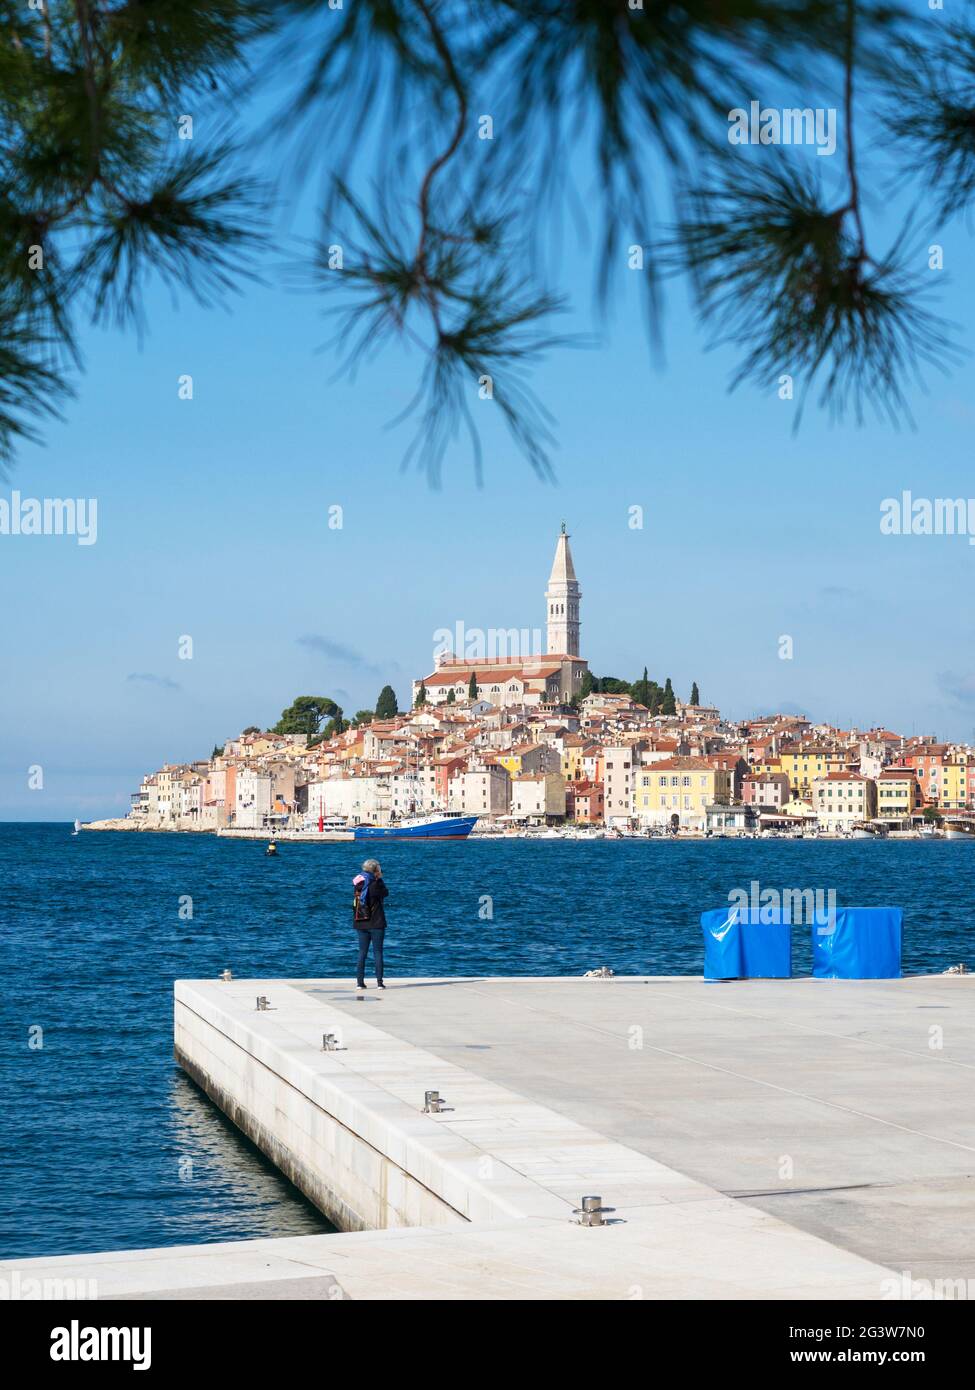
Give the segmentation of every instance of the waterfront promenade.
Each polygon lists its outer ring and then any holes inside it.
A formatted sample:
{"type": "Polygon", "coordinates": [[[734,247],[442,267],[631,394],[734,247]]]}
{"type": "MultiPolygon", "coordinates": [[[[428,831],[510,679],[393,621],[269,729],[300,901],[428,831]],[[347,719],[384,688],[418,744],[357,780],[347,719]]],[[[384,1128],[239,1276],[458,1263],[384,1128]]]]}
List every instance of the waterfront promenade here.
{"type": "Polygon", "coordinates": [[[972,977],[925,976],[897,981],[779,981],[710,985],[685,977],[419,979],[359,994],[343,980],[182,981],[176,984],[176,1056],[251,1138],[348,1233],[6,1263],[26,1277],[94,1278],[101,1297],[517,1298],[888,1298],[907,1270],[915,1280],[975,1278],[969,1234],[975,1209],[975,1117],[970,1099],[975,1053],[972,977]],[[572,1225],[573,1209],[590,1192],[614,1209],[602,1230],[572,1225]],[[436,1089],[450,1108],[422,1114],[425,1091],[436,1089]],[[322,1051],[323,1032],[337,1033],[342,1051],[322,1051]]]}

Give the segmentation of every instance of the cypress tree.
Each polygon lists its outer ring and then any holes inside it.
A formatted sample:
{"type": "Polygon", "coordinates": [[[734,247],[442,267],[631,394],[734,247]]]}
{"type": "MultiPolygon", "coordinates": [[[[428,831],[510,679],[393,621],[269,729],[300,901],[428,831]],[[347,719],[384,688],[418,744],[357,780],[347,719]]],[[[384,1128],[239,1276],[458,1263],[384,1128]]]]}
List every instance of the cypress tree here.
{"type": "Polygon", "coordinates": [[[383,720],[391,718],[398,713],[398,705],[396,696],[391,686],[387,684],[381,689],[376,705],[376,718],[383,720]]]}

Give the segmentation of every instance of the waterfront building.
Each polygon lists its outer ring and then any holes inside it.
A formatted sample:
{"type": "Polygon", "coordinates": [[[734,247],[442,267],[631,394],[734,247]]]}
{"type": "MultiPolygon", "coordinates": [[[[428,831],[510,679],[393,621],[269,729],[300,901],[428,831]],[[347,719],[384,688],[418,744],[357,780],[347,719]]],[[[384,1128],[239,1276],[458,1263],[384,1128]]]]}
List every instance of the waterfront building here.
{"type": "Polygon", "coordinates": [[[196,774],[184,774],[180,782],[179,789],[178,814],[180,818],[191,821],[198,821],[202,820],[205,797],[206,779],[196,774]]]}
{"type": "Polygon", "coordinates": [[[559,772],[520,775],[513,779],[511,786],[511,816],[519,820],[530,820],[548,823],[566,818],[566,793],[565,780],[559,772]]]}
{"type": "Polygon", "coordinates": [[[969,768],[967,762],[954,755],[946,759],[942,767],[941,788],[941,807],[945,810],[964,810],[969,808],[971,801],[969,790],[969,768]]]}
{"type": "Polygon", "coordinates": [[[260,829],[267,825],[271,810],[272,777],[267,773],[259,772],[252,768],[244,768],[239,771],[236,781],[234,824],[239,828],[260,829]]]}
{"type": "Polygon", "coordinates": [[[497,763],[491,763],[481,768],[459,771],[449,780],[447,809],[450,814],[473,815],[483,818],[495,818],[507,815],[510,809],[512,780],[506,768],[497,763]]]}
{"type": "Polygon", "coordinates": [[[634,788],[636,753],[630,745],[610,746],[603,747],[604,820],[607,825],[628,824],[634,816],[634,788]]]}
{"type": "Polygon", "coordinates": [[[731,774],[727,769],[714,767],[707,759],[696,757],[674,757],[651,765],[645,773],[641,772],[635,799],[635,812],[641,823],[649,825],[678,825],[683,828],[705,829],[708,806],[731,803],[731,774]],[[642,785],[645,776],[647,785],[642,785]]]}
{"type": "Polygon", "coordinates": [[[720,803],[705,807],[705,830],[712,834],[734,833],[739,834],[757,831],[760,824],[759,813],[756,807],[742,804],[737,805],[720,803]]]}
{"type": "Polygon", "coordinates": [[[824,777],[815,779],[813,786],[813,809],[821,828],[833,832],[849,832],[855,824],[873,820],[877,815],[877,785],[874,780],[852,772],[841,771],[829,773],[824,777]]]}
{"type": "Polygon", "coordinates": [[[602,824],[604,820],[604,789],[601,783],[594,783],[587,780],[566,783],[566,818],[581,824],[602,824]]]}
{"type": "Polygon", "coordinates": [[[927,740],[916,740],[913,747],[909,748],[898,760],[898,764],[913,768],[917,776],[923,806],[939,807],[942,803],[944,782],[943,773],[945,761],[948,750],[946,745],[927,740]]]}
{"type": "Polygon", "coordinates": [[[877,810],[877,818],[909,827],[913,815],[918,807],[920,799],[920,791],[913,769],[884,769],[877,780],[878,803],[877,810]]]}
{"type": "Polygon", "coordinates": [[[760,806],[776,809],[784,807],[790,800],[790,786],[788,777],[783,773],[774,773],[766,775],[753,773],[743,777],[741,789],[741,799],[744,805],[760,806]]]}

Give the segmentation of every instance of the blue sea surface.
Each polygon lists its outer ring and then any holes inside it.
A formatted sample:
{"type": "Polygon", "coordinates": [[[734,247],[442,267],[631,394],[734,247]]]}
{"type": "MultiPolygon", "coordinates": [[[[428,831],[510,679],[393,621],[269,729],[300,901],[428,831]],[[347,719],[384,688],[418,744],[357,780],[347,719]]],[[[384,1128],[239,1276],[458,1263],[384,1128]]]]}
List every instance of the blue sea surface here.
{"type": "MultiPolygon", "coordinates": [[[[331,1229],[326,1222],[190,1082],[172,1060],[172,985],[176,978],[215,977],[228,967],[239,977],[353,976],[355,941],[350,922],[350,885],[363,849],[349,844],[281,844],[276,860],[265,858],[263,843],[189,834],[71,833],[68,824],[0,824],[0,1027],[4,1138],[0,1180],[0,1256],[13,1257],[301,1234],[331,1229]]],[[[619,973],[700,974],[703,956],[699,914],[756,880],[763,887],[835,890],[839,906],[899,905],[905,912],[904,973],[939,971],[960,960],[975,966],[971,907],[975,851],[965,842],[473,840],[465,842],[389,843],[378,847],[389,889],[386,975],[576,975],[605,964],[619,973]]],[[[808,928],[794,932],[794,971],[810,971],[808,928]]]]}

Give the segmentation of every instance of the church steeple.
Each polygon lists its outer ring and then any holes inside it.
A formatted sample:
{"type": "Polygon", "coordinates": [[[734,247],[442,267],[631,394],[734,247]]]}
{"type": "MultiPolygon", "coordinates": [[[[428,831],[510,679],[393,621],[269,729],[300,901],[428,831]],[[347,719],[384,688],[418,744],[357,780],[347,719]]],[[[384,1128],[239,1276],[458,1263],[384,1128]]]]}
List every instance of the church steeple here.
{"type": "Polygon", "coordinates": [[[563,522],[558,540],[553,564],[545,596],[547,608],[547,653],[579,656],[580,611],[581,592],[575,573],[565,521],[563,522]]]}

